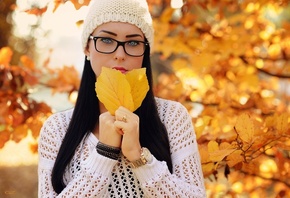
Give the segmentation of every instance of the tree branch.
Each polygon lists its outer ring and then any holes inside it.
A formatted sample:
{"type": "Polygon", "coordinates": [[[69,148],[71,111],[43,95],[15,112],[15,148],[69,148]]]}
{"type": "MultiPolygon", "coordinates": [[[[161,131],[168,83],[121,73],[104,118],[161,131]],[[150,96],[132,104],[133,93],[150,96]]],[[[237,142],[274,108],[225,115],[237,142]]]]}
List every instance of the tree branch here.
{"type": "Polygon", "coordinates": [[[262,179],[271,181],[276,182],[282,183],[286,185],[286,186],[290,188],[290,183],[287,183],[289,182],[283,180],[280,178],[274,178],[276,177],[268,178],[263,176],[255,173],[251,173],[241,170],[241,173],[243,173],[250,176],[258,177],[262,179]]]}
{"type": "MultiPolygon", "coordinates": [[[[250,64],[248,60],[246,59],[249,58],[258,59],[269,60],[275,62],[273,61],[284,60],[286,59],[274,59],[276,60],[268,58],[256,57],[247,57],[242,55],[238,57],[244,62],[244,63],[248,65],[250,64]]],[[[256,67],[257,70],[265,74],[276,77],[281,78],[290,78],[290,75],[277,74],[270,72],[266,70],[264,70],[260,68],[256,67]]]]}

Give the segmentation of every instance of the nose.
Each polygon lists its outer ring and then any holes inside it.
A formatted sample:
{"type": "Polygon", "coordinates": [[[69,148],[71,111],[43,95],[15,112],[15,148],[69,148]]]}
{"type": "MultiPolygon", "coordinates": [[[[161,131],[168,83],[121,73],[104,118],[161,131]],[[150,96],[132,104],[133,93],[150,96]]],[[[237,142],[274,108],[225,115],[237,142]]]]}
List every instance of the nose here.
{"type": "Polygon", "coordinates": [[[114,54],[114,59],[119,60],[124,60],[126,55],[124,47],[125,46],[119,45],[117,49],[114,54]]]}

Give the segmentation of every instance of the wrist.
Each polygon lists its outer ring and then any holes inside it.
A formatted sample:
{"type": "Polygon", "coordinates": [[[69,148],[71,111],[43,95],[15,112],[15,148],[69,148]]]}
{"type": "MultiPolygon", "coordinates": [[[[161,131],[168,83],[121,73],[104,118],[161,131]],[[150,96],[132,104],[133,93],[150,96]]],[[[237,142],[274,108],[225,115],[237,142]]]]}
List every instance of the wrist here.
{"type": "Polygon", "coordinates": [[[133,161],[140,159],[141,155],[141,146],[140,148],[129,152],[129,156],[128,154],[126,157],[130,162],[133,161]]]}

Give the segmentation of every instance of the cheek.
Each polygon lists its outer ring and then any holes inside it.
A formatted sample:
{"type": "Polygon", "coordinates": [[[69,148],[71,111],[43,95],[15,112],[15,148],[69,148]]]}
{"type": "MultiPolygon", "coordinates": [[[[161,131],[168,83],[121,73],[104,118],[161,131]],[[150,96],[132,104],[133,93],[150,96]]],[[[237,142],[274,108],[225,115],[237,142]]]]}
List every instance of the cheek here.
{"type": "Polygon", "coordinates": [[[99,61],[92,59],[91,58],[91,62],[90,60],[92,68],[96,76],[99,76],[101,72],[101,66],[99,61]]]}
{"type": "Polygon", "coordinates": [[[137,69],[142,67],[143,57],[139,57],[141,58],[137,58],[133,60],[131,64],[133,68],[131,69],[137,69]]]}

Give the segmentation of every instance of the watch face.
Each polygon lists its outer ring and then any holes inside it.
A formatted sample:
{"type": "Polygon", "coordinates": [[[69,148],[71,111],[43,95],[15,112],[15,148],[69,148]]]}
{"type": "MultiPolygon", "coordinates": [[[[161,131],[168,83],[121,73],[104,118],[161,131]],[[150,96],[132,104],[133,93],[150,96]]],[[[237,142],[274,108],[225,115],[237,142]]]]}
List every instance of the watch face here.
{"type": "Polygon", "coordinates": [[[148,149],[144,147],[145,148],[141,148],[143,149],[143,154],[146,161],[145,163],[149,162],[149,164],[152,160],[152,156],[149,150],[148,149]]]}
{"type": "Polygon", "coordinates": [[[143,148],[143,152],[145,157],[147,158],[150,153],[148,149],[147,148],[143,148]]]}

